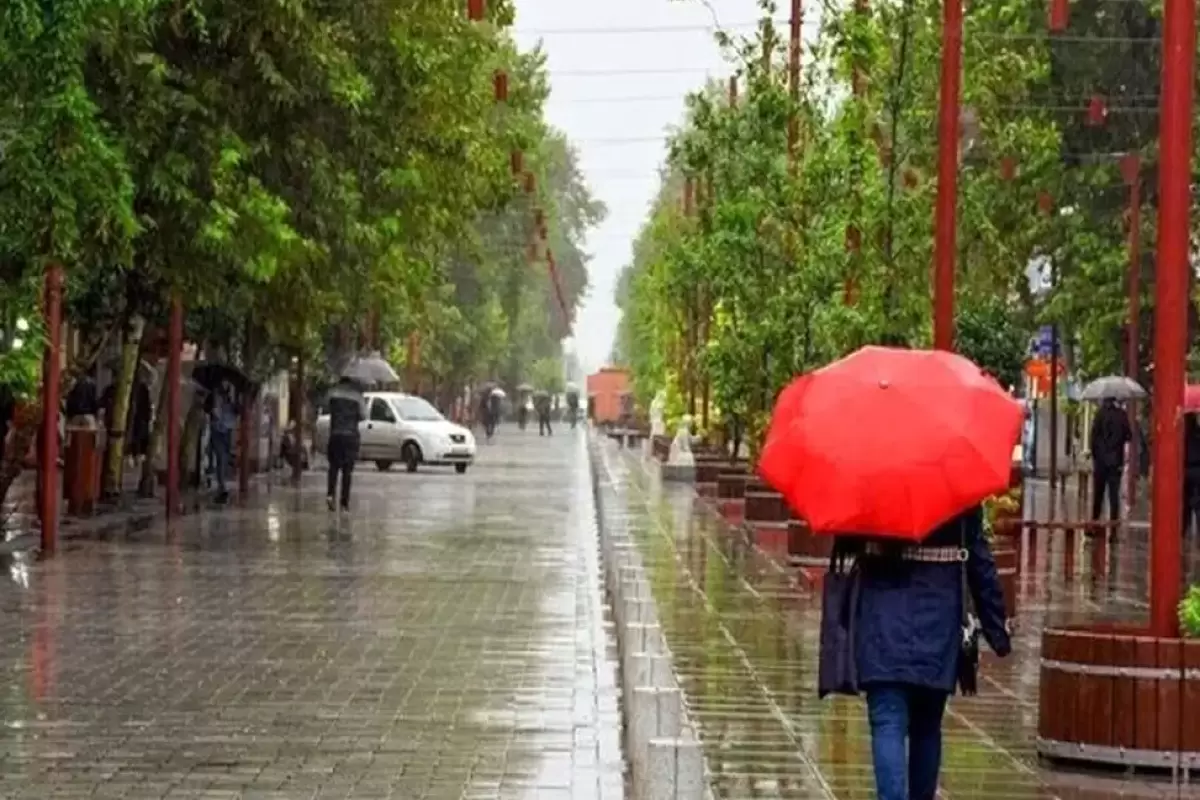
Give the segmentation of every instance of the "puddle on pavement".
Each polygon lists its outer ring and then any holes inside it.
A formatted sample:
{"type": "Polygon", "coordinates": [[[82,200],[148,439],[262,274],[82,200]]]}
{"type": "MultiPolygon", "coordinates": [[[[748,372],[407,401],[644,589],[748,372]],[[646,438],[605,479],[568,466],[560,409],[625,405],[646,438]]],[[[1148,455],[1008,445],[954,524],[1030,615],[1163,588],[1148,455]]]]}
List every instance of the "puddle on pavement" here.
{"type": "MultiPolygon", "coordinates": [[[[633,456],[610,446],[602,453],[618,484],[612,498],[628,516],[629,529],[644,557],[660,620],[705,747],[714,793],[719,798],[875,798],[869,736],[862,702],[847,697],[821,703],[815,694],[820,599],[791,586],[783,572],[715,516],[715,511],[686,486],[663,485],[633,456]]],[[[1021,586],[1018,655],[1010,660],[985,659],[983,696],[953,701],[945,723],[944,792],[948,798],[1045,798],[1101,800],[1126,796],[1155,796],[1156,781],[1140,779],[1067,791],[1059,774],[1044,771],[1034,751],[1040,631],[1048,619],[1137,619],[1144,616],[1145,547],[1132,532],[1113,554],[1116,570],[1106,581],[1062,580],[1066,557],[1060,542],[1041,553],[1041,567],[1027,571],[1021,586]]]]}

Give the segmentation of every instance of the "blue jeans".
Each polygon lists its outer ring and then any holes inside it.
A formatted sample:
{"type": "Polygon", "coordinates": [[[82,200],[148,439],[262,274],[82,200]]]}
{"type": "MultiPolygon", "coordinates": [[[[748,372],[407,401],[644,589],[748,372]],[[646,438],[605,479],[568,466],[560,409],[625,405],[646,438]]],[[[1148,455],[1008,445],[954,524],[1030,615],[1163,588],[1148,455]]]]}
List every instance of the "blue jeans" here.
{"type": "Polygon", "coordinates": [[[232,453],[232,433],[228,431],[218,431],[210,432],[210,442],[218,491],[223,494],[227,492],[227,479],[232,453]]]}
{"type": "Polygon", "coordinates": [[[948,694],[942,691],[905,685],[880,685],[867,688],[867,706],[872,738],[872,750],[878,800],[934,800],[937,790],[942,748],[941,725],[948,694]]]}

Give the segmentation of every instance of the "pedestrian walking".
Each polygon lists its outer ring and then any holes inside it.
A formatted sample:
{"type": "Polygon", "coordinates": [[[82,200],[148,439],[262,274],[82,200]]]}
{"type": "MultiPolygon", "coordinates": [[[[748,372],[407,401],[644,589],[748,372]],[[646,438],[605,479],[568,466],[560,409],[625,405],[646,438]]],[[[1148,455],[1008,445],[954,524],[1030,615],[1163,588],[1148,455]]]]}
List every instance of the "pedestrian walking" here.
{"type": "Polygon", "coordinates": [[[1002,588],[983,531],[982,501],[1008,489],[1013,452],[1020,438],[1023,409],[1002,387],[969,360],[951,352],[869,347],[792,381],[777,397],[757,473],[781,494],[814,535],[836,535],[830,565],[822,584],[822,612],[817,683],[818,695],[865,693],[878,800],[935,800],[942,749],[941,726],[946,703],[957,685],[965,695],[976,693],[980,632],[999,656],[1010,652],[1002,588]]]}
{"type": "Polygon", "coordinates": [[[330,511],[334,511],[340,505],[341,510],[348,511],[351,493],[352,472],[358,457],[360,445],[360,434],[359,425],[365,418],[365,398],[355,382],[349,378],[343,376],[330,391],[328,397],[330,424],[328,447],[327,504],[330,511]],[[340,477],[340,497],[336,494],[340,477]]]}
{"type": "Polygon", "coordinates": [[[551,424],[551,400],[549,394],[543,392],[534,397],[535,406],[539,427],[539,436],[553,435],[551,424]]]}
{"type": "Polygon", "coordinates": [[[568,413],[570,417],[570,423],[572,430],[576,427],[578,419],[580,400],[578,391],[573,391],[569,390],[567,394],[567,403],[568,413]]]}
{"type": "Polygon", "coordinates": [[[135,382],[131,390],[128,432],[128,456],[135,466],[148,455],[154,409],[149,387],[145,381],[139,377],[135,382]]]}
{"type": "Polygon", "coordinates": [[[487,439],[491,441],[497,429],[502,413],[505,395],[503,391],[498,388],[493,388],[487,396],[487,439]]]}
{"type": "Polygon", "coordinates": [[[1110,521],[1117,522],[1120,518],[1120,483],[1125,464],[1126,448],[1132,437],[1132,432],[1127,415],[1115,399],[1107,398],[1102,403],[1093,422],[1090,433],[1090,445],[1092,457],[1093,477],[1092,521],[1096,522],[1100,520],[1105,498],[1107,496],[1110,521]]]}
{"type": "Polygon", "coordinates": [[[974,680],[972,656],[964,651],[964,624],[969,631],[974,622],[965,605],[969,595],[988,645],[1002,658],[1011,652],[1003,595],[994,560],[982,531],[982,510],[978,506],[942,525],[917,546],[882,540],[839,537],[836,547],[858,552],[858,609],[853,634],[858,686],[866,695],[878,800],[935,800],[942,753],[942,723],[946,704],[960,678],[960,670],[969,670],[971,684],[974,680]]]}
{"type": "Polygon", "coordinates": [[[229,496],[227,482],[232,463],[232,441],[233,431],[237,423],[237,413],[226,387],[213,393],[209,427],[209,444],[217,490],[215,501],[219,503],[227,502],[229,496]]]}
{"type": "Polygon", "coordinates": [[[1200,424],[1195,413],[1186,413],[1184,419],[1184,477],[1182,502],[1183,516],[1183,536],[1189,536],[1193,529],[1193,525],[1200,517],[1200,424]]]}

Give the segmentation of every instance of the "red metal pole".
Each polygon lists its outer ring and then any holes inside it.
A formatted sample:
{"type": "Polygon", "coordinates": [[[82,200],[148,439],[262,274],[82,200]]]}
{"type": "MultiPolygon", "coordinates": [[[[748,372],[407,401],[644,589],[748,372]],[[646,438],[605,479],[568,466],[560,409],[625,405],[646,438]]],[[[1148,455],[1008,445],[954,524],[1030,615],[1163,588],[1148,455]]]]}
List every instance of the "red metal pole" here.
{"type": "Polygon", "coordinates": [[[181,357],[183,334],[183,310],[181,297],[176,293],[171,299],[168,339],[167,370],[167,420],[166,513],[168,517],[176,515],[179,511],[181,428],[180,419],[181,357]]]}
{"type": "Polygon", "coordinates": [[[943,0],[942,53],[939,106],[938,155],[938,178],[936,203],[934,255],[935,266],[934,287],[934,345],[936,349],[952,350],[954,342],[954,300],[956,228],[957,176],[958,167],[962,31],[963,19],[961,0],[943,0]]]}
{"type": "Polygon", "coordinates": [[[50,555],[57,551],[58,515],[60,496],[58,477],[60,384],[61,378],[61,327],[64,274],[61,264],[51,263],[45,269],[45,301],[44,312],[46,331],[43,367],[42,441],[39,456],[41,469],[40,482],[41,549],[43,554],[50,555]]]}
{"type": "Polygon", "coordinates": [[[1154,426],[1151,525],[1150,625],[1153,636],[1168,637],[1178,636],[1177,608],[1181,593],[1182,573],[1181,527],[1182,523],[1182,407],[1187,339],[1190,192],[1195,31],[1195,0],[1165,0],[1162,49],[1163,59],[1161,88],[1159,190],[1155,296],[1153,415],[1154,426]]]}
{"type": "MultiPolygon", "coordinates": [[[[791,0],[791,6],[789,40],[789,57],[788,70],[789,90],[794,104],[798,105],[800,97],[801,32],[802,24],[802,0],[791,0]]],[[[788,150],[789,164],[794,164],[796,147],[798,143],[799,125],[798,110],[794,108],[788,122],[788,150]]]]}
{"type": "MultiPolygon", "coordinates": [[[[1140,319],[1140,273],[1141,267],[1140,244],[1140,157],[1132,152],[1123,159],[1121,166],[1124,177],[1130,188],[1129,207],[1129,319],[1126,364],[1127,376],[1136,382],[1139,377],[1140,319]]],[[[1133,506],[1136,501],[1139,470],[1139,437],[1135,435],[1131,440],[1129,450],[1130,455],[1127,479],[1127,492],[1129,507],[1133,506]]],[[[1136,428],[1137,416],[1135,403],[1130,403],[1128,411],[1131,428],[1136,428]]]]}

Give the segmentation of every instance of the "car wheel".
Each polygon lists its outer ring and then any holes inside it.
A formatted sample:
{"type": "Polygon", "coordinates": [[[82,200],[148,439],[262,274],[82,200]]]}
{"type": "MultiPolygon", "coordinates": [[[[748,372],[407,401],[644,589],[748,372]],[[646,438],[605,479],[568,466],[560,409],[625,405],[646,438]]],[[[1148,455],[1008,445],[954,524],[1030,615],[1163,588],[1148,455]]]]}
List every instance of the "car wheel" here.
{"type": "Polygon", "coordinates": [[[402,456],[408,472],[413,473],[417,471],[422,458],[420,448],[413,442],[407,442],[402,449],[402,456]]]}
{"type": "Polygon", "coordinates": [[[458,474],[465,474],[469,465],[465,464],[466,463],[455,464],[455,469],[458,474]]]}
{"type": "Polygon", "coordinates": [[[385,472],[389,471],[391,467],[393,462],[389,460],[377,460],[376,463],[377,469],[381,472],[385,472]]]}

